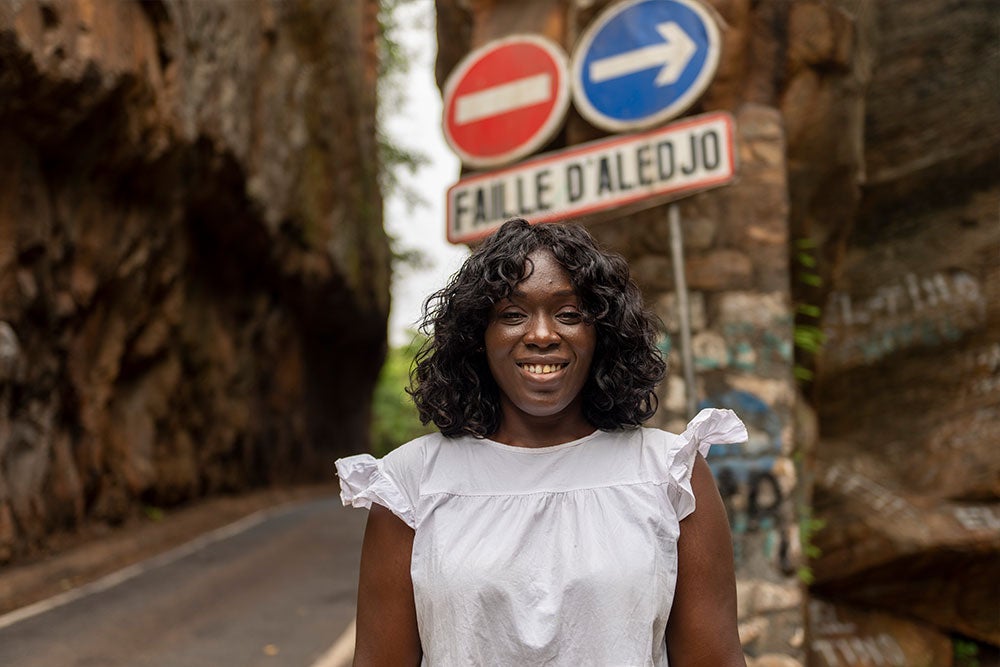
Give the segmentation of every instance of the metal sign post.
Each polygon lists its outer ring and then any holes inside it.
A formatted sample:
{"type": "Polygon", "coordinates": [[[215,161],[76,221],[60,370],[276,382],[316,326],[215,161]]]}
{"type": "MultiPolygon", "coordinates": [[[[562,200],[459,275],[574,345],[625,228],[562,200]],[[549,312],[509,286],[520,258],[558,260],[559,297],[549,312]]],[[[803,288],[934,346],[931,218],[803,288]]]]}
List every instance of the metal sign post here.
{"type": "Polygon", "coordinates": [[[689,419],[694,416],[697,408],[697,394],[695,382],[689,302],[689,295],[686,282],[685,268],[683,250],[683,238],[681,229],[679,207],[675,202],[668,206],[668,217],[671,240],[672,260],[674,271],[675,284],[681,341],[682,362],[686,391],[686,404],[689,419]]]}

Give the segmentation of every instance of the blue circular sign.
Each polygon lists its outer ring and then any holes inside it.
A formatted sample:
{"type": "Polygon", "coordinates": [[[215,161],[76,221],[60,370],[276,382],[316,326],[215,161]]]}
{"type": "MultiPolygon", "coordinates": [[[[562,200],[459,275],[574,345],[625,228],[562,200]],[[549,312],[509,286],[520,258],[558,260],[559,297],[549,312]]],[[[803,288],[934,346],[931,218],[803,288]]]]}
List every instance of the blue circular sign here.
{"type": "Polygon", "coordinates": [[[581,37],[572,58],[573,101],[581,114],[594,125],[610,131],[626,131],[651,127],[677,116],[690,106],[710,83],[718,64],[720,39],[716,22],[706,8],[694,0],[630,0],[614,6],[597,18],[581,37]]]}

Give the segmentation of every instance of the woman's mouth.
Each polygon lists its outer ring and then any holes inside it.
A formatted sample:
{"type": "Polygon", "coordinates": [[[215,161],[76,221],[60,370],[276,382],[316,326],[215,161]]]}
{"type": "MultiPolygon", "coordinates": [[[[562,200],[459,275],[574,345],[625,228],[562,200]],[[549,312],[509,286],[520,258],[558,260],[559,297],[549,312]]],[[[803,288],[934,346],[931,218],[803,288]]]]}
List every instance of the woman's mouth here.
{"type": "Polygon", "coordinates": [[[519,363],[516,365],[530,373],[536,375],[546,375],[554,373],[568,366],[568,363],[539,364],[525,363],[519,363]]]}

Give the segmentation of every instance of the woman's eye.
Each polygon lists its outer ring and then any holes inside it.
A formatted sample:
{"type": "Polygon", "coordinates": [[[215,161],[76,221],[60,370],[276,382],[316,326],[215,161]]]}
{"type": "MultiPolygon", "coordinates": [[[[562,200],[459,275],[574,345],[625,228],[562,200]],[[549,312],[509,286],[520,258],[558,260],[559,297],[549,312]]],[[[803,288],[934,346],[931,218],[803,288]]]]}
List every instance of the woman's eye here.
{"type": "Polygon", "coordinates": [[[524,316],[523,314],[515,311],[507,311],[499,314],[499,320],[506,322],[513,322],[520,321],[524,316]]]}
{"type": "Polygon", "coordinates": [[[572,324],[579,323],[583,318],[582,313],[574,311],[565,311],[558,314],[557,317],[561,322],[572,324]]]}

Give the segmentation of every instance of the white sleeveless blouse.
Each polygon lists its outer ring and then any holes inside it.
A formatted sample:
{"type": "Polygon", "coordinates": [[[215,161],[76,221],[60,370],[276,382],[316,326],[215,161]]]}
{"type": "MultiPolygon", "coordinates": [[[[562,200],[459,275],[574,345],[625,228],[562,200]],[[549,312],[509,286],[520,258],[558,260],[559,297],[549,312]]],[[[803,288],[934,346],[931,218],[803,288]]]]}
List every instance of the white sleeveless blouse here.
{"type": "Polygon", "coordinates": [[[598,431],[578,440],[544,448],[522,448],[470,437],[448,439],[436,433],[411,441],[379,460],[364,454],[337,460],[343,504],[358,507],[382,504],[415,530],[411,567],[419,633],[426,666],[502,665],[667,665],[665,632],[675,590],[679,523],[696,508],[690,478],[697,452],[706,453],[710,445],[746,442],[746,428],[730,410],[707,409],[698,414],[681,436],[649,428],[617,432],[598,431]]]}

